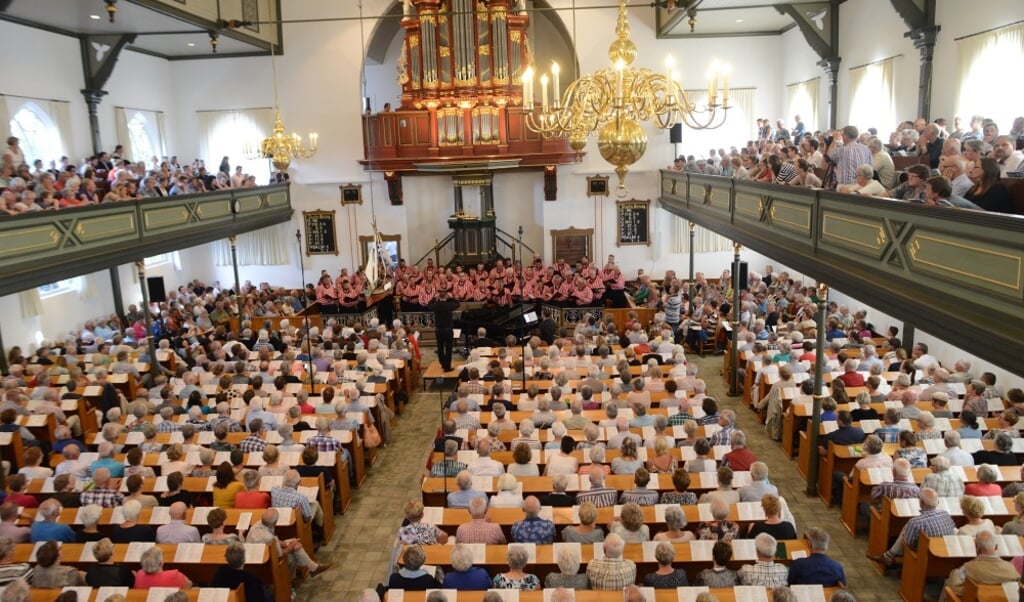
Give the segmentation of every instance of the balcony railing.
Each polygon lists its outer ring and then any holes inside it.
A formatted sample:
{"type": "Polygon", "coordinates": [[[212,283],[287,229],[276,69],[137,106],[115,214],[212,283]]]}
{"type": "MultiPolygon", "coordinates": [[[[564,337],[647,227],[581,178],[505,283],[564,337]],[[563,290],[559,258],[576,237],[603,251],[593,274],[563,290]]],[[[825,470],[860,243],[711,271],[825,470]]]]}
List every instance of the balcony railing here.
{"type": "Polygon", "coordinates": [[[1019,372],[1024,343],[1019,324],[1024,312],[1024,217],[918,204],[669,171],[661,171],[661,204],[667,211],[719,233],[905,321],[909,325],[955,343],[959,347],[1008,370],[1019,372]]]}
{"type": "Polygon", "coordinates": [[[238,234],[289,221],[292,213],[289,185],[283,184],[270,186],[121,202],[110,204],[24,214],[0,220],[0,295],[6,295],[40,285],[160,254],[223,239],[238,234]]]}

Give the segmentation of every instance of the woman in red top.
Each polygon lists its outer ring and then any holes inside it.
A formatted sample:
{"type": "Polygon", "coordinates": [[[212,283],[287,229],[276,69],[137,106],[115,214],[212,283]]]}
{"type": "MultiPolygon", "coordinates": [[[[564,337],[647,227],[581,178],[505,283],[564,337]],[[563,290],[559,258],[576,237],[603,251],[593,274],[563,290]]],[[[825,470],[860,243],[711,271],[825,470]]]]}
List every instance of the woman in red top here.
{"type": "Polygon", "coordinates": [[[964,490],[964,495],[967,495],[979,497],[1002,496],[1002,489],[996,481],[1000,478],[1000,474],[997,468],[987,464],[983,464],[977,467],[977,475],[978,481],[967,484],[964,490]]]}
{"type": "Polygon", "coordinates": [[[338,294],[336,289],[333,284],[330,276],[325,274],[321,278],[316,288],[316,298],[318,303],[322,306],[333,306],[337,304],[338,300],[338,294]]]}
{"type": "Polygon", "coordinates": [[[268,492],[259,491],[259,477],[257,471],[250,469],[242,470],[241,477],[242,482],[245,487],[245,491],[239,491],[235,497],[235,508],[242,509],[265,509],[270,507],[271,500],[268,492]]]}
{"type": "Polygon", "coordinates": [[[140,563],[141,569],[135,573],[134,589],[148,589],[154,587],[168,587],[182,589],[189,589],[194,584],[183,574],[177,570],[163,570],[164,559],[162,550],[156,545],[143,552],[140,563]]]}

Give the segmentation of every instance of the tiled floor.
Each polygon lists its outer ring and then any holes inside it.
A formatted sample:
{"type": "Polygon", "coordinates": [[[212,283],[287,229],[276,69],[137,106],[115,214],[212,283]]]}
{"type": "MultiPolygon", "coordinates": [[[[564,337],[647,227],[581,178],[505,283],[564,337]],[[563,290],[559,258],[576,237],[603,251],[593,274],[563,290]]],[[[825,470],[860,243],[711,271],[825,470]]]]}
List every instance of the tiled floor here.
{"type": "MultiPolygon", "coordinates": [[[[355,600],[362,589],[374,586],[385,577],[396,531],[402,520],[402,509],[407,500],[420,497],[420,481],[430,444],[439,423],[440,393],[436,391],[416,393],[404,416],[399,417],[393,444],[381,451],[363,486],[356,490],[349,511],[339,519],[337,533],[319,552],[320,561],[337,563],[336,568],[300,586],[297,592],[297,600],[313,600],[326,593],[333,600],[355,600]]],[[[783,455],[778,444],[770,440],[751,412],[742,406],[742,399],[727,396],[728,387],[720,376],[722,357],[692,358],[700,367],[700,375],[708,382],[709,393],[725,405],[737,409],[740,427],[748,434],[748,445],[771,469],[770,479],[788,502],[797,520],[798,532],[812,525],[824,527],[832,534],[831,555],[843,563],[851,590],[860,601],[885,602],[898,599],[898,580],[894,574],[882,577],[865,557],[866,534],[855,540],[841,526],[838,509],[827,509],[817,497],[809,498],[805,493],[806,486],[792,462],[783,455]]],[[[433,359],[431,350],[425,351],[425,362],[433,359]]]]}

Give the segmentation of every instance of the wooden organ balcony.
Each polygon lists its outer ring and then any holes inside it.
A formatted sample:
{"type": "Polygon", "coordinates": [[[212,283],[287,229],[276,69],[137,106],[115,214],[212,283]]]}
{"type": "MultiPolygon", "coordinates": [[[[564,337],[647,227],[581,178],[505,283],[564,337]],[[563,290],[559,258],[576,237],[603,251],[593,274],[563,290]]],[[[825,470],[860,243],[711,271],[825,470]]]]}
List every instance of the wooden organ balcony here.
{"type": "Polygon", "coordinates": [[[398,111],[363,115],[364,169],[389,172],[457,170],[463,168],[549,168],[578,160],[565,138],[544,139],[527,128],[522,109],[522,74],[531,63],[527,28],[529,17],[516,0],[405,0],[402,24],[404,39],[397,67],[401,94],[398,111]]]}

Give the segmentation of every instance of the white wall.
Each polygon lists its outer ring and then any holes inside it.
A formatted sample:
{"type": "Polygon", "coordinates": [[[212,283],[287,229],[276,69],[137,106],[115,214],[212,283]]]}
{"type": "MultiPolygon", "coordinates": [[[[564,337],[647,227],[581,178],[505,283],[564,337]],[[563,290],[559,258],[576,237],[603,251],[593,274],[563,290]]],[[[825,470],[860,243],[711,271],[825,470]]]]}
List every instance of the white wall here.
{"type": "MultiPolygon", "coordinates": [[[[925,343],[928,347],[928,352],[939,360],[945,367],[952,369],[956,361],[963,359],[970,360],[975,377],[980,376],[981,372],[989,371],[996,375],[998,384],[1006,391],[1010,388],[1024,386],[1024,373],[1015,374],[1007,370],[992,365],[944,340],[941,333],[937,335],[920,330],[915,330],[914,343],[925,343]]],[[[900,329],[899,338],[903,339],[906,323],[871,307],[869,304],[853,298],[832,288],[829,294],[829,299],[839,304],[849,306],[851,313],[860,308],[867,309],[867,321],[874,326],[876,331],[884,333],[889,326],[896,326],[900,329]]]]}
{"type": "Polygon", "coordinates": [[[812,131],[828,128],[829,102],[828,77],[824,75],[823,69],[816,64],[820,57],[811,48],[798,28],[794,28],[782,35],[780,42],[781,84],[779,88],[778,106],[785,114],[777,114],[773,118],[784,118],[791,128],[793,115],[788,114],[786,86],[817,78],[819,82],[819,90],[816,122],[811,122],[809,116],[802,116],[807,130],[812,131]]]}

